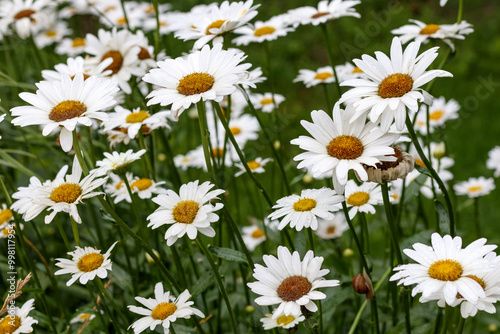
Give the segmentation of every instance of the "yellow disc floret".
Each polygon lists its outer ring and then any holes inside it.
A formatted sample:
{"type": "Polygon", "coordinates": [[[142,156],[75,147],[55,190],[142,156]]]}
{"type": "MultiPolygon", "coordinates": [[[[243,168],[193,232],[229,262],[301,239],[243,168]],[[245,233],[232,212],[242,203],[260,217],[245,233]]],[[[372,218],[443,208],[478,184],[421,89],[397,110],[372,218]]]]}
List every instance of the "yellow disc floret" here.
{"type": "Polygon", "coordinates": [[[347,159],[355,159],[362,155],[364,148],[363,143],[357,138],[352,136],[342,135],[331,140],[328,146],[327,145],[327,150],[329,155],[336,158],[340,160],[347,159]]]}
{"type": "Polygon", "coordinates": [[[89,272],[93,271],[97,269],[101,266],[104,261],[104,257],[100,254],[96,253],[92,253],[82,256],[78,262],[77,266],[80,271],[85,272],[89,272]]]}
{"type": "Polygon", "coordinates": [[[177,87],[179,93],[187,96],[204,93],[209,90],[213,87],[215,81],[213,76],[207,73],[200,73],[196,72],[182,77],[177,87]]]}
{"type": "Polygon", "coordinates": [[[66,183],[57,187],[51,192],[50,199],[57,203],[63,202],[68,203],[74,203],[82,193],[82,189],[78,184],[74,183],[66,183]]]}
{"type": "Polygon", "coordinates": [[[83,114],[87,111],[87,107],[82,103],[78,101],[72,100],[67,100],[57,104],[57,105],[53,107],[49,114],[49,119],[55,122],[60,122],[77,117],[81,116],[83,114]]]}
{"type": "Polygon", "coordinates": [[[190,200],[186,200],[178,203],[173,209],[173,216],[176,222],[180,223],[189,224],[193,223],[197,215],[199,208],[199,204],[195,201],[190,200]]]}
{"type": "Polygon", "coordinates": [[[460,263],[455,260],[447,259],[445,260],[439,260],[431,264],[428,271],[430,277],[438,280],[445,281],[455,281],[459,279],[462,275],[463,269],[460,263]]]}

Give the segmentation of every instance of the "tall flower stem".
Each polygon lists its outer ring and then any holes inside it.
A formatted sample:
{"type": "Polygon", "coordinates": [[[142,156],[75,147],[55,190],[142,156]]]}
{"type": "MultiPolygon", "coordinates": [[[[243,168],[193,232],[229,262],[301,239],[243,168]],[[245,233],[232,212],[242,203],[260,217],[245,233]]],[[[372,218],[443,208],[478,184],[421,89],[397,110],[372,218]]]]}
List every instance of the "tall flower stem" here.
{"type": "MultiPolygon", "coordinates": [[[[102,282],[101,278],[97,277],[95,279],[96,284],[100,291],[103,295],[105,297],[115,310],[123,323],[123,326],[127,327],[128,321],[126,317],[123,314],[113,298],[112,298],[102,282]]],[[[115,321],[115,329],[121,333],[122,331],[117,321],[115,321]]],[[[112,313],[109,314],[112,316],[112,313]]]]}
{"type": "Polygon", "coordinates": [[[453,309],[451,306],[447,305],[445,307],[445,314],[442,328],[440,333],[442,334],[446,334],[450,325],[452,321],[453,313],[453,309]]]}
{"type": "Polygon", "coordinates": [[[327,84],[323,83],[321,85],[323,88],[323,90],[325,98],[327,109],[330,113],[333,109],[333,108],[331,104],[330,98],[329,97],[328,88],[327,84]]]}
{"type": "Polygon", "coordinates": [[[217,266],[214,262],[206,246],[200,240],[200,238],[195,238],[196,242],[200,249],[204,254],[208,261],[216,279],[219,290],[226,304],[228,311],[232,328],[234,333],[237,334],[238,332],[236,322],[231,305],[229,300],[228,295],[221,277],[217,266]]]}
{"type": "Polygon", "coordinates": [[[88,285],[86,285],[91,301],[92,299],[97,316],[103,327],[101,328],[106,328],[106,323],[104,320],[103,316],[100,311],[98,302],[97,301],[90,285],[89,283],[88,285]]]}
{"type": "Polygon", "coordinates": [[[72,228],[74,238],[76,247],[77,246],[80,246],[80,241],[78,227],[78,223],[72,218],[74,217],[70,217],[72,228]]]}
{"type": "Polygon", "coordinates": [[[62,226],[60,220],[57,218],[59,217],[54,217],[55,222],[58,229],[60,233],[64,243],[68,251],[69,251],[72,249],[63,227],[62,226]]]}
{"type": "Polygon", "coordinates": [[[336,71],[334,57],[329,35],[328,34],[328,30],[326,24],[324,23],[325,24],[320,24],[322,30],[324,41],[326,45],[326,49],[330,64],[332,68],[335,77],[335,81],[339,98],[342,95],[337,73],[336,71]]]}
{"type": "Polygon", "coordinates": [[[146,154],[142,155],[142,158],[146,165],[149,175],[150,178],[154,179],[154,173],[152,165],[150,159],[149,152],[145,143],[144,136],[142,130],[143,129],[140,129],[138,135],[138,140],[140,148],[146,150],[146,154]]]}
{"type": "Polygon", "coordinates": [[[475,226],[476,238],[480,238],[481,234],[480,224],[479,211],[479,198],[475,197],[477,198],[474,198],[474,218],[475,226]]]}
{"type": "Polygon", "coordinates": [[[452,205],[449,194],[443,182],[437,173],[434,169],[424,153],[415,133],[411,119],[407,112],[406,125],[411,139],[420,157],[434,180],[437,182],[440,189],[444,196],[448,211],[449,216],[450,232],[451,236],[455,236],[455,225],[454,214],[452,205]]]}

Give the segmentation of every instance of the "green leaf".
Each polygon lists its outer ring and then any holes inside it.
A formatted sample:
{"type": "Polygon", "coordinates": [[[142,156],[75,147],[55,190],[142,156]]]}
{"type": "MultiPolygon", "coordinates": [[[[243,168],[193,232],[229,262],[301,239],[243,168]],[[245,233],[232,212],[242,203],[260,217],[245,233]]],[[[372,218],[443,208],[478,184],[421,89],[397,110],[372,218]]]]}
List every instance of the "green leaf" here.
{"type": "Polygon", "coordinates": [[[307,231],[305,230],[295,233],[295,250],[299,252],[299,254],[305,254],[306,252],[306,235],[307,231]]]}
{"type": "Polygon", "coordinates": [[[426,175],[430,177],[432,177],[432,176],[427,168],[422,167],[418,165],[415,165],[415,167],[419,173],[426,175]]]}
{"type": "Polygon", "coordinates": [[[34,176],[40,179],[41,179],[39,175],[36,173],[27,168],[22,164],[3,150],[0,150],[0,164],[16,169],[29,176],[34,176]]]}
{"type": "Polygon", "coordinates": [[[208,271],[208,272],[200,277],[194,284],[191,291],[192,298],[194,299],[209,287],[215,283],[215,279],[213,271],[208,271]]]}
{"type": "Polygon", "coordinates": [[[409,184],[405,190],[405,193],[404,204],[406,204],[412,200],[419,193],[420,189],[424,184],[428,176],[429,175],[423,174],[421,175],[420,175],[409,184]]]}
{"type": "Polygon", "coordinates": [[[243,263],[247,265],[248,265],[248,263],[245,255],[241,252],[233,249],[210,246],[209,249],[214,255],[220,258],[230,261],[234,261],[243,263]]]}
{"type": "Polygon", "coordinates": [[[436,200],[435,201],[435,205],[437,213],[438,211],[440,229],[442,234],[450,234],[450,217],[448,212],[444,206],[440,201],[436,200]]]}

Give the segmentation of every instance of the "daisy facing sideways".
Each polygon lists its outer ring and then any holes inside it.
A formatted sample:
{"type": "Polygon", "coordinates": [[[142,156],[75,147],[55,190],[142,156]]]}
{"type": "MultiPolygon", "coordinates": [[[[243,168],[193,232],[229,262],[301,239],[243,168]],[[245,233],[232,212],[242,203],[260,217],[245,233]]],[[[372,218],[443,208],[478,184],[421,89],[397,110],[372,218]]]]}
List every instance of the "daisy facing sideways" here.
{"type": "Polygon", "coordinates": [[[494,176],[495,178],[500,176],[500,146],[496,146],[488,152],[488,158],[486,164],[488,169],[494,170],[494,176]]]}
{"type": "Polygon", "coordinates": [[[71,260],[63,258],[57,258],[58,263],[54,264],[61,268],[53,274],[55,275],[72,274],[72,276],[66,284],[68,286],[72,285],[75,281],[79,280],[80,283],[84,285],[89,281],[93,280],[97,276],[102,279],[106,278],[108,273],[106,272],[112,270],[112,264],[109,258],[112,250],[115,246],[117,242],[115,242],[108,250],[105,254],[101,254],[101,250],[88,246],[83,248],[76,246],[76,250],[67,254],[72,256],[71,260]]]}
{"type": "Polygon", "coordinates": [[[398,131],[403,130],[406,118],[406,109],[416,113],[418,109],[418,102],[431,103],[433,98],[420,87],[437,77],[451,77],[452,73],[442,70],[431,70],[427,71],[427,67],[437,58],[437,47],[432,48],[419,55],[420,43],[414,42],[410,43],[403,52],[400,38],[394,37],[391,44],[390,57],[381,52],[375,52],[376,59],[365,54],[359,59],[352,60],[365,74],[364,78],[343,81],[340,85],[353,87],[341,96],[340,102],[348,101],[357,98],[362,98],[353,104],[356,110],[354,119],[367,115],[371,122],[380,123],[383,130],[387,131],[394,120],[398,131]]]}
{"type": "Polygon", "coordinates": [[[334,219],[333,212],[340,210],[340,204],[344,199],[343,195],[339,195],[333,190],[325,187],[320,189],[303,189],[300,195],[293,195],[281,198],[273,208],[276,210],[267,217],[272,220],[283,217],[277,229],[281,230],[290,223],[290,227],[300,231],[305,227],[316,231],[318,227],[318,218],[327,219],[334,219]]]}
{"type": "Polygon", "coordinates": [[[373,166],[381,161],[395,161],[394,151],[390,146],[399,138],[399,134],[385,132],[376,127],[374,123],[365,123],[365,118],[357,118],[352,120],[353,111],[352,106],[348,106],[345,111],[340,109],[339,104],[336,104],[333,111],[333,120],[322,110],[312,111],[311,116],[313,122],[301,121],[302,125],[313,137],[303,136],[292,140],[291,144],[296,145],[307,151],[294,157],[294,161],[300,161],[297,168],[307,168],[314,178],[320,178],[327,173],[332,173],[332,182],[337,193],[343,194],[345,185],[347,182],[349,170],[354,170],[360,180],[367,181],[368,177],[363,165],[373,166]]]}
{"type": "Polygon", "coordinates": [[[135,300],[147,307],[140,307],[129,305],[129,311],[142,315],[143,317],[136,321],[130,326],[133,330],[135,334],[141,333],[148,328],[151,332],[160,324],[163,328],[163,334],[169,334],[170,324],[180,318],[188,319],[193,315],[203,318],[205,317],[203,313],[190,305],[194,305],[194,301],[187,301],[191,296],[188,290],[184,290],[177,298],[173,297],[168,291],[164,293],[164,288],[161,282],[155,284],[154,292],[156,298],[145,298],[137,296],[135,300]]]}
{"type": "Polygon", "coordinates": [[[11,108],[12,116],[17,116],[12,120],[12,124],[23,127],[30,125],[42,125],[42,135],[47,136],[58,127],[61,127],[60,138],[60,143],[64,152],[70,151],[73,145],[72,133],[78,125],[92,126],[92,119],[104,121],[109,117],[103,111],[111,107],[117,102],[113,99],[118,89],[115,82],[93,76],[84,81],[84,74],[78,73],[72,79],[69,75],[61,77],[61,81],[43,81],[36,84],[38,88],[36,94],[24,92],[19,94],[20,98],[32,105],[11,108]]]}
{"type": "Polygon", "coordinates": [[[476,198],[482,196],[488,195],[492,191],[495,189],[495,183],[493,178],[486,178],[482,176],[478,178],[470,178],[466,181],[460,182],[454,185],[454,189],[457,195],[466,195],[470,198],[476,198]]]}
{"type": "Polygon", "coordinates": [[[4,317],[0,320],[0,328],[2,329],[2,333],[10,333],[15,334],[28,333],[32,333],[33,331],[32,325],[39,323],[34,318],[28,315],[30,311],[34,309],[34,299],[29,299],[31,300],[26,301],[21,308],[15,306],[14,313],[15,314],[11,314],[11,311],[4,317]]]}
{"type": "Polygon", "coordinates": [[[301,262],[299,252],[296,251],[292,254],[286,247],[280,246],[277,251],[278,258],[271,255],[264,255],[263,260],[267,267],[257,264],[255,266],[253,276],[258,281],[247,284],[253,292],[261,296],[254,300],[259,305],[266,306],[279,304],[278,308],[274,311],[272,318],[275,319],[283,315],[287,316],[291,315],[297,318],[301,313],[301,305],[311,312],[315,312],[319,309],[313,301],[327,298],[325,294],[317,290],[318,288],[339,286],[339,280],[327,280],[322,277],[329,273],[329,269],[320,269],[323,262],[323,257],[315,257],[313,251],[308,251],[301,262]]]}
{"type": "Polygon", "coordinates": [[[215,237],[215,230],[209,225],[219,220],[218,214],[213,213],[223,207],[222,203],[211,204],[210,201],[218,198],[217,196],[226,191],[217,189],[211,191],[209,190],[215,186],[207,181],[198,186],[199,180],[182,185],[178,194],[171,190],[167,190],[167,194],[161,194],[153,199],[152,201],[161,206],[146,218],[150,221],[148,227],[155,229],[163,225],[171,225],[165,233],[165,238],[168,247],[172,245],[180,238],[187,234],[191,240],[195,239],[198,233],[211,237],[215,237]]]}

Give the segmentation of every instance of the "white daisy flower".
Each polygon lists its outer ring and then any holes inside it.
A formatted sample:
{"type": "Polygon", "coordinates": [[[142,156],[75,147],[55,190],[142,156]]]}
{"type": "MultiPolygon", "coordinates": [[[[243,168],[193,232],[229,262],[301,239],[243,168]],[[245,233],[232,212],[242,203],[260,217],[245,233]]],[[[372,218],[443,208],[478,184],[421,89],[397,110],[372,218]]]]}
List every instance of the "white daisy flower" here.
{"type": "MultiPolygon", "coordinates": [[[[114,198],[114,203],[116,204],[124,200],[131,204],[131,199],[125,184],[121,177],[115,174],[111,173],[110,172],[109,177],[110,182],[104,185],[105,193],[113,198],[114,198]]],[[[132,182],[133,174],[129,172],[125,172],[125,176],[130,185],[132,182]]]]}
{"type": "Polygon", "coordinates": [[[34,309],[34,299],[29,299],[31,300],[26,301],[21,308],[15,307],[13,315],[10,310],[8,314],[0,320],[0,327],[4,333],[18,334],[25,333],[32,333],[33,331],[32,325],[36,324],[39,322],[32,317],[28,316],[29,312],[34,309]]]}
{"type": "Polygon", "coordinates": [[[218,215],[214,213],[223,207],[222,203],[211,204],[210,201],[218,198],[217,196],[225,192],[224,190],[209,190],[215,186],[207,181],[200,185],[198,180],[182,185],[178,194],[171,190],[167,190],[167,194],[161,194],[153,199],[152,201],[161,206],[146,218],[151,222],[147,226],[155,229],[163,225],[171,225],[165,233],[166,242],[169,247],[185,234],[192,240],[196,238],[198,232],[209,237],[215,237],[215,230],[209,225],[219,220],[218,215]]]}
{"type": "Polygon", "coordinates": [[[246,24],[257,15],[256,8],[261,5],[252,6],[254,0],[248,0],[244,2],[231,2],[225,1],[218,6],[214,5],[210,6],[207,11],[198,14],[192,13],[192,25],[186,29],[180,30],[175,33],[175,37],[184,40],[196,40],[193,49],[199,49],[212,40],[214,45],[223,43],[223,35],[228,33],[246,24]]]}
{"type": "Polygon", "coordinates": [[[96,276],[102,279],[106,278],[108,274],[108,270],[112,271],[112,263],[109,258],[112,250],[118,242],[116,240],[104,255],[101,254],[101,250],[88,246],[83,248],[76,246],[76,250],[72,252],[68,252],[67,254],[72,256],[71,260],[63,258],[56,258],[58,262],[54,264],[61,268],[53,274],[55,275],[72,274],[72,276],[66,284],[68,286],[72,285],[75,281],[79,280],[80,283],[84,285],[89,281],[94,280],[96,276]]]}
{"type": "MultiPolygon", "coordinates": [[[[440,97],[435,99],[434,99],[432,104],[429,108],[429,129],[430,133],[433,133],[435,128],[440,127],[444,127],[445,121],[458,118],[458,111],[460,107],[457,101],[453,99],[446,101],[444,97],[440,97]]],[[[419,111],[415,120],[414,125],[415,130],[419,132],[424,135],[428,134],[427,133],[427,117],[426,106],[422,105],[419,111]]]]}
{"type": "Polygon", "coordinates": [[[339,78],[340,83],[347,80],[363,78],[364,74],[362,70],[356,66],[352,65],[349,61],[344,64],[335,66],[336,71],[339,78]]]}
{"type": "Polygon", "coordinates": [[[128,307],[130,311],[144,316],[144,317],[136,321],[130,326],[134,331],[135,334],[141,333],[148,328],[151,332],[159,325],[161,325],[165,334],[169,333],[170,324],[180,318],[188,319],[193,315],[203,318],[205,317],[203,313],[197,309],[191,306],[195,302],[187,300],[192,296],[186,288],[177,298],[173,297],[168,291],[164,293],[164,288],[161,282],[155,284],[154,292],[155,298],[134,297],[137,301],[147,308],[130,305],[128,307]]]}
{"type": "Polygon", "coordinates": [[[2,1],[0,8],[0,31],[7,32],[9,29],[14,31],[23,39],[36,34],[41,30],[45,28],[49,25],[52,18],[52,14],[54,10],[52,1],[48,0],[13,0],[11,1],[2,1]]]}
{"type": "Polygon", "coordinates": [[[323,174],[333,171],[332,179],[335,190],[340,194],[344,194],[344,187],[347,181],[349,170],[354,170],[361,181],[367,181],[368,176],[362,164],[372,166],[381,161],[395,161],[394,153],[394,149],[390,146],[400,136],[397,134],[387,133],[375,127],[373,123],[366,123],[361,117],[351,121],[352,117],[352,109],[349,105],[346,110],[341,110],[337,102],[333,111],[333,120],[322,110],[311,112],[313,123],[301,121],[302,126],[314,137],[301,136],[290,142],[307,151],[294,157],[294,161],[301,161],[297,168],[306,168],[315,177],[321,178],[323,174]]]}
{"type": "Polygon", "coordinates": [[[277,252],[278,258],[271,255],[264,255],[263,260],[267,267],[257,264],[255,266],[253,276],[258,281],[247,284],[253,292],[261,296],[255,299],[256,304],[264,306],[279,304],[278,308],[273,312],[273,318],[275,319],[283,315],[292,315],[297,318],[301,313],[300,308],[302,306],[312,312],[316,312],[318,308],[312,300],[318,300],[325,299],[327,295],[315,289],[326,287],[333,287],[338,286],[340,282],[337,280],[326,280],[322,277],[329,273],[329,269],[320,269],[323,262],[323,257],[315,257],[313,251],[308,251],[301,262],[299,252],[295,251],[292,255],[286,247],[279,246],[277,252]]]}
{"type": "Polygon", "coordinates": [[[198,162],[199,160],[199,156],[196,151],[192,150],[187,153],[188,154],[182,155],[184,154],[179,154],[174,157],[174,163],[176,167],[181,169],[181,170],[185,171],[190,167],[195,167],[199,168],[201,167],[198,162]]]}
{"type": "Polygon", "coordinates": [[[66,152],[70,151],[73,145],[72,133],[79,124],[86,126],[92,126],[92,119],[106,120],[108,116],[102,111],[112,106],[116,103],[114,96],[118,89],[115,83],[109,80],[103,80],[97,77],[91,77],[84,81],[84,74],[77,74],[73,79],[69,76],[63,76],[61,81],[43,81],[36,84],[38,88],[35,94],[24,92],[19,94],[20,98],[32,105],[11,108],[12,115],[17,117],[12,120],[12,124],[24,127],[30,125],[42,125],[42,133],[45,137],[58,127],[61,127],[60,142],[62,149],[66,152]]]}
{"type": "Polygon", "coordinates": [[[299,70],[299,75],[292,82],[303,82],[307,88],[309,88],[320,84],[324,84],[331,83],[335,82],[335,77],[331,66],[324,67],[319,67],[316,71],[305,69],[299,70]]]}
{"type": "Polygon", "coordinates": [[[133,193],[137,193],[140,199],[146,199],[150,198],[155,194],[163,194],[167,193],[167,190],[161,187],[159,187],[167,182],[163,181],[157,182],[148,178],[144,178],[134,177],[130,183],[130,187],[133,193]]]}
{"type": "Polygon", "coordinates": [[[295,316],[291,315],[279,315],[275,318],[273,318],[273,314],[266,314],[266,316],[260,319],[263,325],[264,330],[268,330],[279,327],[285,329],[290,329],[295,327],[301,322],[305,320],[305,317],[302,315],[295,316]]]}
{"type": "Polygon", "coordinates": [[[23,215],[23,220],[28,221],[34,218],[40,213],[46,209],[52,212],[45,217],[45,223],[49,224],[58,212],[67,212],[77,223],[81,223],[81,219],[78,213],[77,205],[83,202],[84,199],[93,197],[103,193],[94,191],[106,182],[106,177],[96,179],[97,175],[91,172],[81,180],[82,170],[75,155],[72,170],[72,174],[66,176],[67,166],[64,166],[53,181],[48,181],[43,184],[35,177],[30,178],[30,186],[25,188],[21,187],[18,192],[14,193],[12,197],[19,200],[12,204],[12,209],[23,215]]]}
{"type": "Polygon", "coordinates": [[[151,98],[146,105],[159,104],[163,106],[171,105],[175,120],[186,109],[201,100],[220,102],[228,95],[236,91],[236,86],[241,83],[246,82],[247,69],[252,65],[248,64],[240,64],[246,57],[243,53],[232,50],[222,50],[222,45],[218,44],[211,49],[207,45],[200,51],[193,52],[186,58],[167,59],[157,63],[159,69],[153,69],[143,77],[143,81],[159,86],[146,97],[151,98]]]}
{"type": "MultiPolygon", "coordinates": [[[[258,133],[261,129],[259,122],[254,116],[246,114],[236,115],[232,111],[228,124],[228,126],[236,141],[240,148],[243,149],[246,143],[251,140],[255,140],[259,138],[259,134],[258,133]]],[[[207,120],[209,133],[215,137],[216,137],[216,143],[220,145],[224,143],[226,133],[219,118],[213,117],[214,113],[207,113],[207,120]]],[[[232,146],[232,143],[228,142],[228,146],[232,146]]]]}
{"type": "Polygon", "coordinates": [[[361,3],[361,1],[355,0],[331,0],[333,1],[324,0],[318,2],[318,6],[317,8],[309,6],[301,7],[287,11],[293,21],[297,24],[303,24],[301,25],[311,24],[315,26],[326,23],[328,21],[346,16],[350,16],[359,18],[360,16],[353,7],[361,3]]]}
{"type": "Polygon", "coordinates": [[[261,109],[263,112],[270,113],[276,108],[278,108],[281,103],[285,101],[285,96],[278,94],[274,94],[267,92],[268,93],[260,94],[258,93],[250,95],[251,102],[256,110],[261,109]],[[274,100],[273,98],[274,95],[274,100]]]}
{"type": "Polygon", "coordinates": [[[333,212],[340,210],[340,204],[344,199],[343,195],[339,195],[333,190],[325,187],[320,189],[303,189],[300,195],[293,195],[281,198],[273,208],[278,209],[268,216],[269,219],[277,219],[284,216],[277,229],[282,230],[289,222],[291,228],[296,228],[297,231],[301,231],[305,227],[316,231],[318,227],[318,218],[327,219],[334,219],[333,212]]]}
{"type": "Polygon", "coordinates": [[[85,52],[86,42],[84,38],[77,37],[75,38],[63,38],[56,47],[55,50],[56,53],[62,55],[66,55],[70,57],[74,57],[81,54],[85,52]]]}
{"type": "Polygon", "coordinates": [[[55,43],[60,41],[64,37],[71,34],[72,30],[68,28],[67,22],[63,21],[55,21],[52,25],[45,30],[41,32],[34,37],[35,44],[41,49],[47,46],[55,43]]]}
{"type": "MultiPolygon", "coordinates": [[[[252,173],[264,173],[265,171],[264,166],[269,162],[273,160],[270,158],[263,159],[260,157],[258,157],[254,160],[248,161],[247,164],[252,173]]],[[[242,163],[240,162],[235,165],[240,169],[239,171],[235,173],[235,177],[237,177],[245,173],[246,173],[246,171],[242,163]]]]}
{"type": "Polygon", "coordinates": [[[84,323],[92,321],[96,316],[95,314],[87,313],[80,313],[72,319],[70,320],[70,324],[75,323],[84,323]]]}
{"type": "Polygon", "coordinates": [[[242,35],[232,40],[232,42],[239,46],[243,45],[247,45],[253,42],[260,43],[267,41],[275,40],[279,37],[286,36],[290,32],[294,31],[295,29],[291,27],[288,27],[288,23],[281,16],[276,16],[265,22],[261,21],[257,21],[252,25],[244,26],[239,28],[234,31],[237,34],[242,35]]]}
{"type": "Polygon", "coordinates": [[[471,24],[465,21],[461,21],[460,23],[436,25],[438,24],[429,24],[416,20],[409,19],[413,24],[406,25],[391,31],[392,34],[398,35],[404,45],[409,41],[414,40],[425,44],[429,42],[429,40],[434,40],[439,39],[448,44],[453,51],[455,50],[454,45],[451,39],[458,39],[462,40],[465,39],[464,35],[468,35],[474,31],[471,24]]]}
{"type": "Polygon", "coordinates": [[[452,238],[449,234],[442,237],[434,232],[431,237],[433,247],[418,243],[414,243],[413,249],[404,249],[404,254],[419,263],[405,264],[393,269],[398,272],[389,279],[393,281],[398,280],[398,285],[402,284],[406,286],[416,284],[412,291],[412,296],[422,292],[421,301],[438,300],[443,297],[447,305],[454,305],[458,293],[466,300],[474,304],[478,302],[479,298],[485,298],[485,292],[478,282],[473,279],[471,275],[478,276],[490,270],[489,261],[482,258],[488,253],[495,249],[497,245],[485,245],[486,239],[478,239],[462,250],[462,240],[459,236],[452,238]]]}
{"type": "Polygon", "coordinates": [[[42,70],[42,76],[45,80],[50,81],[62,81],[64,77],[69,76],[73,79],[78,73],[82,73],[85,80],[91,76],[97,76],[107,80],[106,76],[110,75],[111,71],[106,69],[112,62],[111,58],[106,59],[101,63],[96,66],[92,65],[82,57],[79,56],[75,58],[68,58],[66,63],[57,64],[54,67],[55,70],[42,70]]]}
{"type": "Polygon", "coordinates": [[[488,152],[488,159],[486,163],[488,169],[490,169],[494,170],[494,177],[499,177],[500,175],[500,146],[496,146],[488,152]]]}
{"type": "Polygon", "coordinates": [[[147,133],[161,127],[168,127],[167,118],[171,111],[162,111],[152,114],[145,110],[141,110],[141,107],[136,108],[131,111],[120,106],[117,106],[114,113],[110,113],[108,121],[103,122],[104,131],[109,131],[116,128],[126,129],[128,135],[132,140],[136,137],[139,131],[145,127],[147,128],[147,133]]]}
{"type": "Polygon", "coordinates": [[[255,250],[255,248],[266,240],[266,236],[265,232],[256,225],[251,225],[253,226],[246,226],[242,227],[242,238],[245,244],[249,251],[251,251],[255,250]]]}
{"type": "Polygon", "coordinates": [[[356,109],[354,118],[358,118],[367,114],[371,122],[380,123],[383,130],[387,132],[394,119],[397,130],[402,130],[405,124],[406,114],[406,108],[415,113],[418,109],[418,102],[431,103],[432,97],[420,87],[437,77],[451,77],[452,73],[442,70],[434,70],[426,71],[427,67],[437,58],[437,47],[432,48],[417,56],[421,43],[414,42],[410,43],[403,53],[400,38],[394,37],[391,47],[390,58],[382,52],[375,52],[376,58],[366,55],[362,55],[362,60],[354,58],[354,62],[365,74],[365,78],[348,80],[341,83],[341,86],[350,86],[354,87],[343,94],[340,100],[342,102],[355,98],[363,98],[353,104],[356,109]]]}
{"type": "Polygon", "coordinates": [[[372,182],[364,182],[358,186],[354,180],[349,180],[346,184],[345,191],[345,195],[347,207],[352,207],[349,211],[349,216],[351,220],[353,219],[358,212],[363,212],[373,214],[376,212],[374,205],[378,205],[383,204],[382,192],[380,187],[378,187],[378,183],[372,182]]]}
{"type": "Polygon", "coordinates": [[[121,153],[114,151],[112,153],[104,152],[105,159],[96,162],[96,166],[99,167],[94,171],[99,175],[108,174],[112,172],[117,174],[125,170],[130,163],[139,159],[147,151],[144,149],[142,149],[137,152],[133,153],[133,149],[130,149],[125,152],[121,152],[121,153]]]}
{"type": "Polygon", "coordinates": [[[466,195],[470,198],[476,198],[482,196],[487,195],[495,189],[495,183],[493,178],[486,178],[482,176],[478,178],[470,178],[466,181],[461,182],[454,184],[454,189],[457,195],[466,195]]]}
{"type": "Polygon", "coordinates": [[[318,220],[318,228],[316,233],[320,238],[325,239],[332,239],[340,237],[343,233],[349,229],[349,227],[346,221],[345,216],[342,212],[334,213],[334,218],[329,220],[321,219],[318,220]]]}

